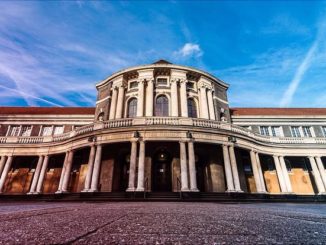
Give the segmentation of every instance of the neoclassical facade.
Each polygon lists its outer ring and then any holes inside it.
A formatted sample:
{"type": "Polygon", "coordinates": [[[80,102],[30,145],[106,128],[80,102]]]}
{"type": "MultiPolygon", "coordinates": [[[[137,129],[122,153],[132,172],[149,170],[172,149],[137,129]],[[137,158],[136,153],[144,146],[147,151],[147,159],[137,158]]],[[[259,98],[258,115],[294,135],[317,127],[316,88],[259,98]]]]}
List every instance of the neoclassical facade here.
{"type": "Polygon", "coordinates": [[[172,64],[163,59],[153,64],[129,68],[115,73],[96,85],[98,95],[95,108],[70,108],[0,107],[0,193],[5,194],[27,194],[89,192],[233,192],[274,194],[313,195],[325,195],[326,181],[326,109],[274,108],[230,108],[227,97],[228,84],[201,70],[172,64]]]}

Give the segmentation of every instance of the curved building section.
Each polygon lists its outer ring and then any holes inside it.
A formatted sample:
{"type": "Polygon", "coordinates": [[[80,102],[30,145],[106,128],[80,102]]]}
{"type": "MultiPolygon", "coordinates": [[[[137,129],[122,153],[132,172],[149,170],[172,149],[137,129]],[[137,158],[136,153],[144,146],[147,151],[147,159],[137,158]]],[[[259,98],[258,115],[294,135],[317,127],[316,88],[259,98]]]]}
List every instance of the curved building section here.
{"type": "Polygon", "coordinates": [[[229,108],[227,96],[228,84],[205,72],[197,69],[171,64],[163,59],[153,64],[129,68],[116,73],[96,85],[98,95],[95,108],[62,108],[0,107],[0,192],[6,194],[26,194],[84,192],[234,192],[276,194],[324,194],[326,186],[326,109],[244,108],[229,108]]]}

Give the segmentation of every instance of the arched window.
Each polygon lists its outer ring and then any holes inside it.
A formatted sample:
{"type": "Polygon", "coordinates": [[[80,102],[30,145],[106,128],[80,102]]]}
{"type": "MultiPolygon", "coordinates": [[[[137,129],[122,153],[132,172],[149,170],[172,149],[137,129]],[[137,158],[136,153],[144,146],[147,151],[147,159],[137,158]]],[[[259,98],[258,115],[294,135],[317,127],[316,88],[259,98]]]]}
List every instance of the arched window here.
{"type": "Polygon", "coordinates": [[[137,109],[137,99],[135,98],[131,98],[133,99],[129,100],[128,106],[128,110],[127,117],[130,118],[136,117],[137,109]]]}
{"type": "Polygon", "coordinates": [[[197,118],[197,109],[196,104],[194,100],[195,99],[191,99],[191,98],[187,100],[188,114],[188,116],[193,118],[197,118]]]}
{"type": "Polygon", "coordinates": [[[163,95],[161,95],[156,98],[155,107],[155,116],[168,116],[169,114],[169,106],[167,97],[163,95]]]}

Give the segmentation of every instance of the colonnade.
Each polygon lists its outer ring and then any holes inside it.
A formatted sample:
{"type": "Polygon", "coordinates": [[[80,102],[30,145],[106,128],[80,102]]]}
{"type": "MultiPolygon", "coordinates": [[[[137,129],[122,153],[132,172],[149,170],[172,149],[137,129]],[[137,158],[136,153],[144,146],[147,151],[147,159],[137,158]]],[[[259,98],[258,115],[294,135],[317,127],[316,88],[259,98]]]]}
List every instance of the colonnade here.
{"type": "MultiPolygon", "coordinates": [[[[136,138],[131,141],[131,148],[128,187],[126,191],[145,191],[145,141],[136,138]],[[136,173],[137,175],[137,184],[136,181],[136,173]],[[138,165],[138,173],[136,171],[138,165]]],[[[187,140],[179,142],[180,152],[180,167],[181,191],[198,191],[197,184],[194,142],[191,138],[187,140]]],[[[230,143],[222,144],[226,185],[226,192],[242,192],[240,184],[238,169],[235,153],[234,144],[230,143]]],[[[85,180],[85,184],[83,192],[93,192],[98,191],[98,187],[101,165],[102,145],[93,143],[90,146],[90,151],[88,163],[88,169],[85,180]]],[[[39,155],[36,167],[28,194],[38,194],[42,192],[43,183],[48,167],[50,155],[39,155]]],[[[285,194],[293,193],[290,179],[284,158],[284,156],[278,155],[273,155],[274,162],[281,192],[285,194]]],[[[320,156],[308,156],[316,185],[319,194],[326,194],[326,175],[323,163],[320,156]]],[[[267,193],[262,169],[258,152],[251,148],[250,153],[250,157],[257,193],[267,193]]],[[[58,189],[56,193],[63,193],[68,192],[68,187],[70,175],[73,163],[74,154],[75,150],[68,150],[65,154],[63,166],[58,189]]],[[[13,156],[2,156],[0,159],[0,194],[2,191],[8,174],[11,168],[13,160],[13,156]]]]}
{"type": "MultiPolygon", "coordinates": [[[[170,98],[171,110],[169,115],[175,117],[188,117],[187,86],[186,84],[188,81],[184,79],[171,79],[170,84],[170,98]]],[[[150,116],[154,116],[154,77],[149,79],[139,79],[138,84],[137,109],[136,117],[150,116]]],[[[199,84],[199,91],[198,95],[199,99],[199,117],[201,118],[213,120],[217,119],[215,113],[213,95],[213,87],[205,84],[199,84]]],[[[113,86],[112,91],[110,108],[109,115],[109,120],[123,118],[124,107],[126,107],[125,100],[125,93],[126,87],[123,83],[117,86],[113,86]]]]}

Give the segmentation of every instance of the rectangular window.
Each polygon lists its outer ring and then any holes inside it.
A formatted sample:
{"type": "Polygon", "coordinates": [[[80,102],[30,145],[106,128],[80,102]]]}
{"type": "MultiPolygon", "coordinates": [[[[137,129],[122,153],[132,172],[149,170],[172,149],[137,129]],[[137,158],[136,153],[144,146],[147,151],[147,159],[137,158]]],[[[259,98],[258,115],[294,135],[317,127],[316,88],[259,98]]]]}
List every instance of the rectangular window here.
{"type": "Polygon", "coordinates": [[[270,135],[269,132],[268,126],[260,126],[260,134],[263,135],[269,136],[270,135]]]}
{"type": "Polygon", "coordinates": [[[277,126],[272,126],[271,129],[272,136],[277,137],[278,137],[282,136],[281,129],[281,127],[277,126]]]}
{"type": "Polygon", "coordinates": [[[162,86],[166,86],[167,84],[167,79],[163,78],[158,78],[157,81],[157,85],[162,86]]]}
{"type": "Polygon", "coordinates": [[[22,125],[21,136],[29,136],[31,135],[32,127],[31,125],[24,125],[23,127],[22,125]]]}
{"type": "Polygon", "coordinates": [[[64,127],[62,126],[55,126],[54,129],[54,133],[52,134],[57,135],[63,134],[64,130],[64,127]]]}
{"type": "Polygon", "coordinates": [[[291,130],[292,137],[302,137],[300,131],[300,127],[298,126],[293,126],[292,125],[291,130]]]}
{"type": "Polygon", "coordinates": [[[325,138],[326,136],[326,126],[322,126],[322,131],[325,138]]]}
{"type": "Polygon", "coordinates": [[[303,126],[302,129],[304,137],[312,137],[311,127],[307,126],[303,126]]]}
{"type": "Polygon", "coordinates": [[[186,85],[187,89],[194,89],[194,83],[192,82],[187,82],[186,85]]]}
{"type": "Polygon", "coordinates": [[[8,136],[18,136],[19,135],[20,127],[21,126],[10,126],[8,136]]]}
{"type": "Polygon", "coordinates": [[[138,86],[138,82],[136,81],[132,81],[134,82],[130,82],[130,89],[137,88],[138,86]]]}
{"type": "Polygon", "coordinates": [[[53,127],[51,126],[43,126],[42,130],[42,134],[40,135],[44,136],[48,136],[52,135],[52,131],[53,127]]]}

